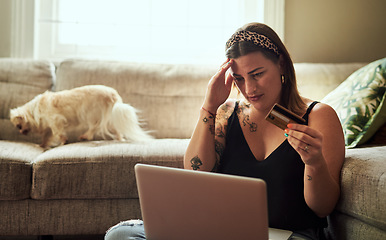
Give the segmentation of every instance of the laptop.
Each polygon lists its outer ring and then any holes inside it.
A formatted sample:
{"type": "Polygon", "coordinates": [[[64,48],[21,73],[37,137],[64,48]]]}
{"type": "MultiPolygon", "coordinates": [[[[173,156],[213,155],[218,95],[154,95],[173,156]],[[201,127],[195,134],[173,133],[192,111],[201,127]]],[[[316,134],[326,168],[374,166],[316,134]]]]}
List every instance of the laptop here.
{"type": "Polygon", "coordinates": [[[271,239],[275,240],[288,239],[292,232],[268,228],[266,185],[264,181],[260,179],[197,171],[151,165],[137,164],[135,170],[140,203],[146,236],[147,240],[206,240],[249,239],[264,240],[271,239]]]}

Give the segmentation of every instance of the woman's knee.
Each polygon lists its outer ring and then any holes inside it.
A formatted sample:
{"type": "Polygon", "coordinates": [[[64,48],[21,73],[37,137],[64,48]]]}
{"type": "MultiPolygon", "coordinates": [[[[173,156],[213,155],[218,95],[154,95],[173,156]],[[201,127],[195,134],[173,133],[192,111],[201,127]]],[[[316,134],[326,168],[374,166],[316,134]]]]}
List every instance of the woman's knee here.
{"type": "Polygon", "coordinates": [[[128,220],[130,221],[125,221],[118,224],[112,227],[107,231],[105,236],[105,240],[141,240],[146,239],[145,236],[143,224],[144,223],[140,220],[128,220]]]}

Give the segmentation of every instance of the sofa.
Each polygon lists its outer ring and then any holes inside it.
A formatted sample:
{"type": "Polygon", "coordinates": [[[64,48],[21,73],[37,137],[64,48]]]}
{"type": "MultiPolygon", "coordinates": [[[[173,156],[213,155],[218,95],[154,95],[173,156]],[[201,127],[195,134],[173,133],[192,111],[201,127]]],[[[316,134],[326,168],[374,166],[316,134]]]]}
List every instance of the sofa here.
{"type": "MultiPolygon", "coordinates": [[[[0,236],[82,235],[103,235],[108,228],[124,220],[141,218],[141,214],[134,172],[134,164],[141,163],[183,168],[183,156],[196,123],[209,78],[217,71],[218,66],[202,66],[198,65],[137,63],[116,61],[81,59],[68,59],[57,63],[44,60],[14,59],[2,58],[0,65],[0,236]],[[19,133],[9,120],[9,110],[27,102],[35,96],[48,90],[57,91],[92,84],[102,84],[115,88],[125,101],[139,110],[139,116],[145,129],[150,130],[155,139],[145,143],[141,143],[96,139],[92,141],[77,142],[78,131],[74,131],[69,134],[69,144],[45,150],[39,147],[41,137],[33,134],[25,136],[19,133]]],[[[346,157],[341,174],[341,197],[334,211],[328,218],[329,226],[326,231],[330,239],[386,239],[386,147],[383,126],[370,141],[360,146],[346,150],[346,157]]],[[[337,64],[315,63],[295,63],[300,94],[319,101],[335,88],[351,74],[367,63],[341,63],[337,64]]]]}

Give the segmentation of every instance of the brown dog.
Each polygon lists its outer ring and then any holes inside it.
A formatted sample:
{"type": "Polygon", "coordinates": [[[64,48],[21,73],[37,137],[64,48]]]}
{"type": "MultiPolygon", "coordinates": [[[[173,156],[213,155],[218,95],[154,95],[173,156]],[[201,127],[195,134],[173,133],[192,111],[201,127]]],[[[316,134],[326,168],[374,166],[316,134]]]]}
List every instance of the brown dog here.
{"type": "Polygon", "coordinates": [[[58,92],[52,92],[48,91],[37,96],[29,102],[22,106],[11,110],[10,115],[11,122],[19,129],[21,134],[27,134],[30,132],[35,132],[42,135],[43,140],[41,146],[44,148],[57,145],[57,141],[61,146],[67,142],[66,131],[78,127],[87,127],[88,129],[85,133],[79,136],[79,140],[92,140],[95,134],[98,134],[105,139],[108,137],[119,140],[141,141],[145,141],[152,138],[149,134],[140,127],[136,113],[136,109],[129,105],[123,103],[121,98],[115,89],[106,86],[98,85],[91,85],[58,92]]]}

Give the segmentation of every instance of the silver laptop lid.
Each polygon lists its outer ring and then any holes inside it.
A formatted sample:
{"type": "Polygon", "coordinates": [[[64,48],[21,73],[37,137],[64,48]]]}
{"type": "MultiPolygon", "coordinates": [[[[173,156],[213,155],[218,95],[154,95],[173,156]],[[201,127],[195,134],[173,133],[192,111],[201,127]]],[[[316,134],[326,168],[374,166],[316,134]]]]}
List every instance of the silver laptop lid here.
{"type": "Polygon", "coordinates": [[[147,239],[152,240],[174,240],[219,239],[223,240],[230,239],[268,239],[268,222],[266,188],[265,182],[259,179],[180,169],[140,164],[136,164],[135,170],[143,220],[147,239]]]}

